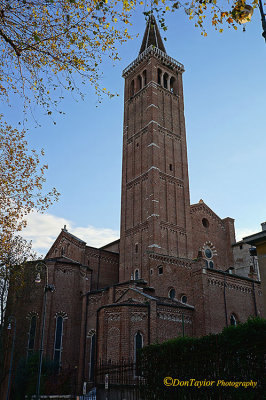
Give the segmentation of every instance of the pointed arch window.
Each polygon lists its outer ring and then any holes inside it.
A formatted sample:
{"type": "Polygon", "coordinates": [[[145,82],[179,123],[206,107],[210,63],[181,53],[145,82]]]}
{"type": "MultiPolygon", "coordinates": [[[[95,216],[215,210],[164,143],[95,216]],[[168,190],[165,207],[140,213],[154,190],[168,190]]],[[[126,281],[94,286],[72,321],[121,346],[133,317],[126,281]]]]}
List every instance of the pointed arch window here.
{"type": "Polygon", "coordinates": [[[36,331],[37,317],[38,316],[34,315],[31,317],[30,324],[29,334],[28,345],[28,355],[33,352],[34,348],[35,340],[36,331]]]}
{"type": "Polygon", "coordinates": [[[139,279],[139,271],[140,270],[136,269],[134,275],[134,279],[137,280],[139,279]]]}
{"type": "Polygon", "coordinates": [[[62,316],[58,316],[56,319],[55,341],[54,344],[54,361],[57,367],[58,372],[60,367],[61,361],[62,345],[63,325],[63,318],[62,316]]]}

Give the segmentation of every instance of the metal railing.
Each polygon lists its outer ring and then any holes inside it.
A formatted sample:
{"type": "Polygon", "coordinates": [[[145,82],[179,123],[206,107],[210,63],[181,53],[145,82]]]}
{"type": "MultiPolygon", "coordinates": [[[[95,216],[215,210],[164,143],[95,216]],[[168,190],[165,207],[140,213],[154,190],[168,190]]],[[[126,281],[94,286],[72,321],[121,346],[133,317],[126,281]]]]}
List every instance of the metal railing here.
{"type": "Polygon", "coordinates": [[[181,71],[184,71],[184,65],[174,59],[156,47],[155,48],[152,44],[136,58],[129,66],[124,69],[122,75],[123,77],[127,75],[127,73],[131,70],[145,58],[151,53],[153,55],[157,56],[157,57],[162,59],[169,64],[175,67],[181,71]]]}

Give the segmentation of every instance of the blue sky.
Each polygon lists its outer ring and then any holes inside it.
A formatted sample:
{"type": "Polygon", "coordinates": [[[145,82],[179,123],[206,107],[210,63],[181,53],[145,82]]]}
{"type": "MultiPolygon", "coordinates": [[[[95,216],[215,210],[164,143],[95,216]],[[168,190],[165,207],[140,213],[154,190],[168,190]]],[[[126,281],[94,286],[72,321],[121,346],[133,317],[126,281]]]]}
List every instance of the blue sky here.
{"type": "MultiPolygon", "coordinates": [[[[198,202],[201,198],[222,218],[229,216],[234,218],[238,238],[260,230],[260,223],[266,220],[265,151],[266,147],[266,44],[261,35],[261,23],[258,9],[254,14],[252,20],[246,27],[246,32],[226,28],[221,35],[211,27],[207,28],[208,36],[204,38],[182,10],[165,18],[169,30],[161,36],[167,36],[166,50],[169,55],[184,64],[186,71],[183,76],[190,184],[191,203],[198,202]]],[[[123,104],[123,85],[122,70],[137,57],[145,27],[144,18],[139,10],[133,17],[133,25],[129,30],[138,37],[124,44],[120,49],[121,60],[114,65],[106,60],[102,66],[102,85],[120,95],[112,99],[105,99],[99,105],[90,84],[86,88],[87,94],[84,101],[77,101],[67,92],[62,107],[66,114],[56,116],[57,125],[53,125],[51,119],[45,116],[42,109],[35,109],[36,117],[41,126],[37,128],[33,120],[28,121],[30,146],[45,149],[45,160],[49,166],[47,177],[47,188],[55,186],[61,194],[60,200],[43,216],[32,215],[23,236],[33,240],[34,248],[42,253],[46,252],[65,223],[71,232],[87,241],[88,245],[99,246],[117,238],[119,234],[120,216],[123,104]]],[[[2,107],[6,119],[14,125],[21,114],[19,101],[10,108],[2,107]]]]}

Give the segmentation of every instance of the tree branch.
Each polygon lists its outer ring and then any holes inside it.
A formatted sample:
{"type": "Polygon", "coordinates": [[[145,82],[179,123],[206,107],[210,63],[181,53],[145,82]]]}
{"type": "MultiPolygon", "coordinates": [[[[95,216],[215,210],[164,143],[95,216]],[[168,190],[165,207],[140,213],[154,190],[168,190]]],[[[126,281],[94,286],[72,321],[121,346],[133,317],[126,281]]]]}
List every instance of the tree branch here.
{"type": "Polygon", "coordinates": [[[21,51],[10,38],[8,38],[2,30],[0,27],[0,36],[2,36],[5,41],[13,48],[15,52],[18,57],[21,55],[21,51]]]}

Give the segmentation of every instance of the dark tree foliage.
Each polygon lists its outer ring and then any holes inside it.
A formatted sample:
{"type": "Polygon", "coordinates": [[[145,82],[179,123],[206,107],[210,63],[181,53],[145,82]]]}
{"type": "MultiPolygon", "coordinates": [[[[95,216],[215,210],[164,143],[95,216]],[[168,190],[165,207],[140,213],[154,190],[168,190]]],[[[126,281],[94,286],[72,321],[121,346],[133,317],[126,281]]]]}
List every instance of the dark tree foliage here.
{"type": "MultiPolygon", "coordinates": [[[[31,396],[36,393],[36,389],[38,374],[39,356],[39,352],[33,352],[27,359],[25,358],[20,359],[17,366],[13,390],[13,395],[15,400],[24,400],[26,395],[31,396]]],[[[43,393],[47,382],[55,373],[55,367],[54,362],[44,357],[42,365],[42,373],[41,388],[40,392],[43,393]]]]}
{"type": "Polygon", "coordinates": [[[167,400],[182,399],[240,399],[266,399],[265,369],[266,365],[266,319],[252,318],[245,323],[225,328],[222,333],[215,335],[213,334],[199,338],[186,337],[173,339],[166,342],[145,347],[141,353],[141,358],[144,383],[142,389],[142,395],[145,400],[154,399],[167,400]],[[188,381],[192,379],[199,381],[215,381],[212,387],[180,386],[165,386],[164,377],[171,377],[180,381],[188,381]],[[218,380],[228,382],[244,382],[253,381],[257,382],[257,388],[239,386],[238,388],[215,385],[218,380]]]}

